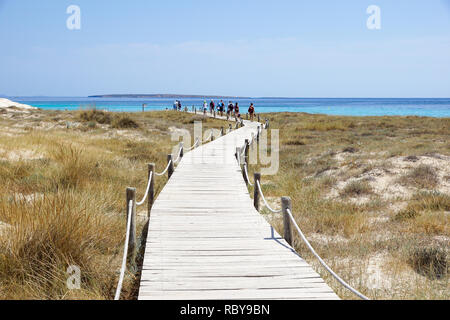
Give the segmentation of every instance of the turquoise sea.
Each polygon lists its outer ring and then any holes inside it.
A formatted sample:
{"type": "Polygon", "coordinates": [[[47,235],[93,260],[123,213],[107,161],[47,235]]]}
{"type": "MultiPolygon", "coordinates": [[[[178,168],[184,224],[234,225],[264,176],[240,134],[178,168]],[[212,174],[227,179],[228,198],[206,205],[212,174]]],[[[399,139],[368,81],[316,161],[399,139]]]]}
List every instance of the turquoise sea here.
{"type": "MultiPolygon", "coordinates": [[[[450,98],[324,98],[256,98],[252,99],[230,99],[234,102],[238,102],[241,108],[241,112],[245,112],[252,101],[257,113],[276,112],[304,112],[316,114],[359,116],[410,115],[417,116],[450,117],[450,98]]],[[[94,108],[115,111],[131,112],[142,111],[142,104],[147,104],[145,111],[171,109],[174,99],[164,99],[154,98],[150,99],[132,98],[93,98],[71,97],[10,97],[11,100],[30,105],[44,109],[73,110],[84,108],[94,108]]],[[[198,109],[202,104],[204,99],[181,98],[182,105],[190,108],[195,105],[198,109]]],[[[224,99],[225,105],[230,100],[224,99]]],[[[221,100],[215,99],[216,103],[221,100]]]]}

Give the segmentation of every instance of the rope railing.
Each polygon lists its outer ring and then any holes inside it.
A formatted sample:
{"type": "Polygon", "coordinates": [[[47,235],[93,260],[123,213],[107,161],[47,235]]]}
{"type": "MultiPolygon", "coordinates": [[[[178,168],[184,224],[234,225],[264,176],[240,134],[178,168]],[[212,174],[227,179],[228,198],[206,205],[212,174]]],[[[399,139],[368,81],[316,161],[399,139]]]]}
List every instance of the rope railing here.
{"type": "Polygon", "coordinates": [[[202,140],[202,143],[208,142],[211,138],[213,134],[212,129],[211,132],[209,136],[209,137],[204,140],[202,140]]]}
{"type": "Polygon", "coordinates": [[[183,147],[181,144],[178,155],[176,160],[173,161],[174,165],[175,164],[181,159],[181,156],[183,151],[183,147]]]}
{"type": "Polygon", "coordinates": [[[246,177],[246,181],[250,186],[254,186],[255,185],[251,183],[248,175],[247,167],[247,163],[244,163],[244,172],[246,177]]]}
{"type": "Polygon", "coordinates": [[[299,227],[294,218],[290,209],[288,208],[286,211],[289,217],[301,238],[312,253],[319,261],[326,270],[342,285],[359,297],[364,300],[368,300],[370,299],[352,287],[348,284],[333,271],[325,262],[316,252],[307,239],[299,227]]]}
{"type": "Polygon", "coordinates": [[[152,180],[153,176],[153,172],[151,172],[149,178],[148,177],[148,182],[145,193],[143,198],[140,202],[136,202],[137,207],[138,206],[142,205],[145,201],[148,195],[148,194],[152,180]]]}
{"type": "Polygon", "coordinates": [[[263,201],[265,205],[271,212],[276,213],[281,213],[282,211],[282,209],[278,210],[273,210],[275,209],[271,208],[267,202],[261,189],[260,183],[261,182],[257,181],[255,183],[260,194],[263,201]]]}
{"type": "MultiPolygon", "coordinates": [[[[141,201],[137,202],[136,199],[136,189],[132,188],[127,188],[127,204],[128,208],[127,213],[127,221],[126,234],[123,253],[123,258],[116,290],[114,300],[120,300],[120,297],[124,278],[127,267],[127,260],[134,261],[136,257],[136,226],[134,221],[136,213],[135,207],[143,205],[147,198],[149,203],[148,212],[149,217],[153,199],[154,194],[153,187],[153,183],[156,176],[161,176],[168,172],[169,172],[169,180],[174,169],[174,164],[180,161],[183,157],[183,151],[190,151],[199,146],[200,139],[196,138],[195,142],[190,149],[184,149],[182,143],[180,143],[180,149],[176,160],[172,160],[172,155],[168,154],[168,162],[166,167],[163,172],[159,173],[154,171],[155,167],[154,163],[149,164],[149,175],[145,193],[141,201]]],[[[210,135],[205,141],[208,141],[213,135],[212,129],[210,135]]]]}
{"type": "Polygon", "coordinates": [[[167,165],[164,171],[160,173],[155,172],[155,175],[158,176],[163,176],[168,170],[172,162],[172,160],[170,160],[167,165]]]}
{"type": "MultiPolygon", "coordinates": [[[[363,300],[369,300],[369,298],[362,294],[347,283],[334,272],[317,253],[311,245],[299,227],[294,218],[290,209],[291,203],[290,198],[282,197],[282,208],[278,210],[273,209],[268,203],[262,191],[260,180],[261,175],[258,173],[254,173],[254,184],[251,183],[248,174],[248,169],[247,164],[244,160],[242,169],[245,182],[251,186],[254,186],[254,205],[256,210],[259,211],[259,199],[262,198],[264,204],[267,209],[273,213],[284,213],[284,238],[292,247],[293,238],[290,223],[291,221],[299,235],[308,248],[319,261],[322,266],[343,286],[363,300]]],[[[247,140],[243,148],[236,148],[243,150],[236,153],[238,165],[241,166],[241,158],[245,153],[247,148],[255,141],[255,137],[251,137],[253,139],[247,140]]],[[[256,141],[258,141],[259,135],[262,129],[267,129],[269,126],[269,122],[266,118],[266,121],[257,132],[256,141]]]]}
{"type": "Polygon", "coordinates": [[[200,139],[196,138],[195,143],[189,148],[184,149],[187,151],[191,151],[192,150],[196,147],[199,142],[199,140],[200,139]]]}
{"type": "Polygon", "coordinates": [[[133,202],[131,199],[128,203],[128,210],[127,225],[125,242],[123,256],[121,269],[117,287],[114,300],[119,300],[123,283],[123,281],[126,269],[127,263],[127,259],[129,243],[130,234],[131,218],[132,214],[133,202]]]}

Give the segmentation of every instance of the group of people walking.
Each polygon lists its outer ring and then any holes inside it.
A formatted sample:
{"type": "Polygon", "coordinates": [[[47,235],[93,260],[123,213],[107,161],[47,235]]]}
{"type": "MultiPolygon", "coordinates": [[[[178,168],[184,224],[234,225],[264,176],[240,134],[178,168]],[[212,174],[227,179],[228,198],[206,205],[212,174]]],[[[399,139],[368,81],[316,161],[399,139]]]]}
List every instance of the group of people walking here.
{"type": "MultiPolygon", "coordinates": [[[[241,116],[238,102],[234,103],[230,100],[226,108],[224,101],[222,100],[216,105],[213,99],[208,104],[206,100],[204,100],[203,105],[203,112],[205,113],[209,111],[212,115],[216,110],[222,117],[226,111],[227,117],[234,117],[240,120],[241,116]]],[[[248,109],[248,113],[252,122],[254,120],[255,112],[255,108],[253,103],[251,103],[248,109]]],[[[182,106],[180,101],[176,100],[174,103],[173,108],[175,110],[181,111],[182,106]]]]}
{"type": "Polygon", "coordinates": [[[173,110],[176,110],[181,111],[182,106],[180,101],[179,100],[175,100],[173,106],[173,110]]]}

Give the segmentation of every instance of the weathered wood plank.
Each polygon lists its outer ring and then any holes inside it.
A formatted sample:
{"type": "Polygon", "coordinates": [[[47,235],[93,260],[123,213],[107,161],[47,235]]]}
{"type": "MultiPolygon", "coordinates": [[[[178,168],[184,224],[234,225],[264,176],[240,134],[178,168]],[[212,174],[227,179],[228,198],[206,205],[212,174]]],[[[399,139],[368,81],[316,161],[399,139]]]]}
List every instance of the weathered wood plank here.
{"type": "Polygon", "coordinates": [[[242,147],[246,139],[251,139],[256,133],[258,123],[245,121],[245,126],[185,154],[168,182],[152,206],[140,286],[139,299],[334,299],[339,298],[320,277],[289,245],[266,221],[255,209],[234,154],[237,147],[242,147]]]}

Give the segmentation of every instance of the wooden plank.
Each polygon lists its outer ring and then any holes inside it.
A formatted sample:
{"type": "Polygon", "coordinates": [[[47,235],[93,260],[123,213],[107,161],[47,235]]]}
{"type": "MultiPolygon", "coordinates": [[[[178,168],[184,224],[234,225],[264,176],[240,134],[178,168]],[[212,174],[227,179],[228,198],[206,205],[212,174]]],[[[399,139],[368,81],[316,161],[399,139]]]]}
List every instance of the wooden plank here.
{"type": "Polygon", "coordinates": [[[172,176],[152,206],[139,293],[139,299],[310,299],[337,299],[338,297],[320,277],[288,244],[266,221],[256,210],[243,179],[241,170],[234,156],[236,147],[242,147],[246,139],[251,139],[260,124],[244,121],[245,126],[185,154],[172,176]]]}
{"type": "Polygon", "coordinates": [[[338,299],[335,293],[328,291],[323,291],[319,289],[315,290],[313,288],[301,289],[290,289],[282,288],[280,289],[257,289],[227,290],[219,290],[177,291],[148,291],[144,290],[140,292],[139,299],[175,299],[187,300],[208,299],[216,300],[227,299],[241,299],[245,300],[252,299],[272,299],[274,296],[282,299],[309,299],[313,298],[322,299],[338,299]]]}

